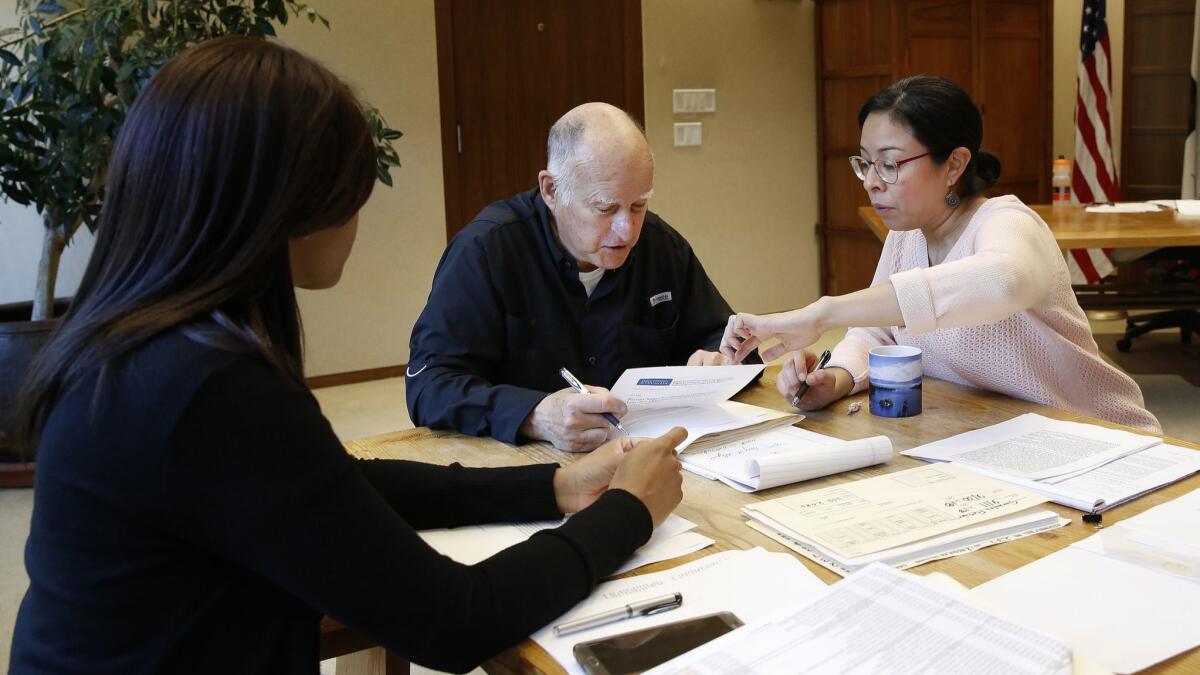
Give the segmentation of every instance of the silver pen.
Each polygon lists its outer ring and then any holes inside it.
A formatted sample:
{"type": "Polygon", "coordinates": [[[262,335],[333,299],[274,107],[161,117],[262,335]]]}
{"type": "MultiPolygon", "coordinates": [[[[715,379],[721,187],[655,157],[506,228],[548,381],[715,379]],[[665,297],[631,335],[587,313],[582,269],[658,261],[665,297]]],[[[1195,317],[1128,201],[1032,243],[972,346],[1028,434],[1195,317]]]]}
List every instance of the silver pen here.
{"type": "Polygon", "coordinates": [[[646,616],[660,613],[676,609],[682,605],[682,594],[678,592],[672,594],[649,599],[628,604],[621,607],[578,619],[562,623],[553,627],[553,631],[556,636],[561,636],[637,616],[646,616]]]}
{"type": "MultiPolygon", "coordinates": [[[[568,370],[564,366],[560,370],[560,375],[576,393],[587,395],[591,393],[586,386],[568,370]]],[[[616,417],[610,413],[604,412],[602,415],[606,420],[621,432],[625,432],[624,428],[616,417]]]]}

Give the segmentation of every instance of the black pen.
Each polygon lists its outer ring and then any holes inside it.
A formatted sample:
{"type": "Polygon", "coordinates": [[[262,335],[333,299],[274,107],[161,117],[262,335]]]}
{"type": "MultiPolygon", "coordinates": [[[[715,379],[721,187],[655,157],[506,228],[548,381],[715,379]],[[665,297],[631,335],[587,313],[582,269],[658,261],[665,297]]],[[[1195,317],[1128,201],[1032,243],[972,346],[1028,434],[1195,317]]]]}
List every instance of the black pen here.
{"type": "MultiPolygon", "coordinates": [[[[560,375],[576,393],[583,394],[591,394],[584,384],[576,378],[573,374],[564,367],[560,368],[560,375]]],[[[602,416],[621,432],[625,432],[624,428],[616,417],[610,413],[606,412],[602,413],[602,416]]]]}
{"type": "MultiPolygon", "coordinates": [[[[807,382],[803,380],[791,402],[791,406],[798,408],[802,397],[807,393],[809,386],[807,382]]],[[[820,356],[816,365],[813,371],[819,370],[823,369],[831,358],[831,354],[829,350],[825,350],[820,356]]]]}

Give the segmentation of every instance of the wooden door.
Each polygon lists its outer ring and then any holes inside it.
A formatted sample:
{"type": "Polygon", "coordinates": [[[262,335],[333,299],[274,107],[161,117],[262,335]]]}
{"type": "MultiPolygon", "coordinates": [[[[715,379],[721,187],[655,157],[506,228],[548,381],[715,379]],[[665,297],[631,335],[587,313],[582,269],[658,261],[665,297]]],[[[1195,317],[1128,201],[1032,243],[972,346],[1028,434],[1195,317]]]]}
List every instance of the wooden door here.
{"type": "Polygon", "coordinates": [[[537,173],[545,167],[547,134],[552,123],[570,108],[587,101],[604,101],[625,109],[640,121],[644,118],[640,0],[504,0],[440,0],[435,4],[439,76],[447,239],[452,237],[487,204],[535,186],[537,173]]]}
{"type": "Polygon", "coordinates": [[[1122,197],[1131,200],[1180,197],[1185,142],[1194,118],[1193,99],[1194,93],[1190,73],[1195,4],[1192,0],[1126,0],[1121,169],[1122,197]]]}

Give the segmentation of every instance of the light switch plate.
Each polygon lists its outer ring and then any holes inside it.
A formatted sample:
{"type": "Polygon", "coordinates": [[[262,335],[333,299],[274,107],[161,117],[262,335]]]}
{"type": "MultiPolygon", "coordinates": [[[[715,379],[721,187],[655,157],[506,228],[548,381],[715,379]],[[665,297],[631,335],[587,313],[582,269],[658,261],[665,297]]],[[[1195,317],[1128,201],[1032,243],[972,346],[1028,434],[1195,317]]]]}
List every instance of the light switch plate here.
{"type": "Polygon", "coordinates": [[[674,146],[678,147],[691,146],[700,146],[702,143],[702,124],[699,122],[690,122],[688,123],[674,123],[674,146]]]}
{"type": "Polygon", "coordinates": [[[673,113],[711,113],[716,111],[715,89],[673,89],[673,113]]]}

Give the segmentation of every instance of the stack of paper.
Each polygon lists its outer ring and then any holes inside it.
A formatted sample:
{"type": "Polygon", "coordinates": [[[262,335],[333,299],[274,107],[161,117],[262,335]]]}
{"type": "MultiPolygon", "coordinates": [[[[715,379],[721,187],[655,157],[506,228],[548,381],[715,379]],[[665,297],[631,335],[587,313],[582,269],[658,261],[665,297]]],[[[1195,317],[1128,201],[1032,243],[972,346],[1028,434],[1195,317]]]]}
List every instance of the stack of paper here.
{"type": "Polygon", "coordinates": [[[1137,671],[1200,645],[1200,623],[1197,619],[1200,594],[1200,489],[1111,526],[1084,540],[975,588],[971,593],[981,601],[1023,623],[1055,635],[1110,670],[1121,673],[1137,671]]]}
{"type": "Polygon", "coordinates": [[[1047,500],[1042,497],[952,465],[920,467],[748,505],[742,509],[753,528],[843,576],[877,561],[902,569],[1066,525],[1069,521],[1046,509],[1035,508],[1047,500]]]}
{"type": "MultiPolygon", "coordinates": [[[[451,529],[424,530],[418,533],[423,540],[439,552],[463,564],[475,564],[527,539],[537,531],[559,526],[563,520],[517,523],[505,523],[470,526],[451,529]]],[[[620,574],[645,565],[687,555],[713,544],[714,540],[692,531],[697,525],[672,513],[653,533],[650,539],[625,563],[613,574],[620,574]]]]}
{"type": "Polygon", "coordinates": [[[1072,672],[1071,648],[1056,639],[992,615],[934,587],[930,580],[875,564],[793,606],[721,636],[654,669],[647,674],[725,675],[729,673],[961,673],[1007,675],[1018,673],[1066,674],[1072,672]]]}
{"type": "Polygon", "coordinates": [[[892,444],[887,437],[879,436],[857,441],[845,441],[795,427],[787,427],[758,434],[742,440],[689,450],[681,454],[680,459],[686,469],[710,479],[719,480],[740,491],[752,492],[887,462],[893,458],[892,444]]]}
{"type": "Polygon", "coordinates": [[[621,421],[629,436],[656,437],[676,426],[687,428],[688,437],[678,448],[681,452],[690,448],[697,449],[730,442],[800,421],[804,416],[727,400],[748,384],[764,369],[763,365],[739,365],[735,366],[691,366],[640,368],[626,370],[611,389],[611,394],[627,403],[628,413],[621,421]]]}
{"type": "Polygon", "coordinates": [[[590,597],[531,636],[538,643],[570,673],[582,675],[583,671],[574,658],[572,650],[575,644],[723,611],[730,611],[745,623],[759,620],[782,608],[796,605],[822,592],[827,586],[792,555],[781,553],[773,553],[757,548],[747,551],[726,551],[662,572],[606,582],[598,586],[590,597]],[[676,592],[683,594],[683,603],[679,609],[659,614],[636,617],[559,637],[552,634],[554,625],[623,606],[632,602],[676,592]]]}
{"type": "Polygon", "coordinates": [[[1088,424],[1055,420],[1029,413],[999,424],[968,432],[906,451],[901,454],[932,461],[947,461],[1042,494],[1052,501],[1084,511],[1099,512],[1200,471],[1200,452],[1162,443],[1161,438],[1088,424]]]}
{"type": "Polygon", "coordinates": [[[1152,202],[1119,202],[1115,203],[1088,205],[1084,210],[1089,213],[1142,213],[1157,212],[1161,210],[1157,204],[1152,202]]]}

